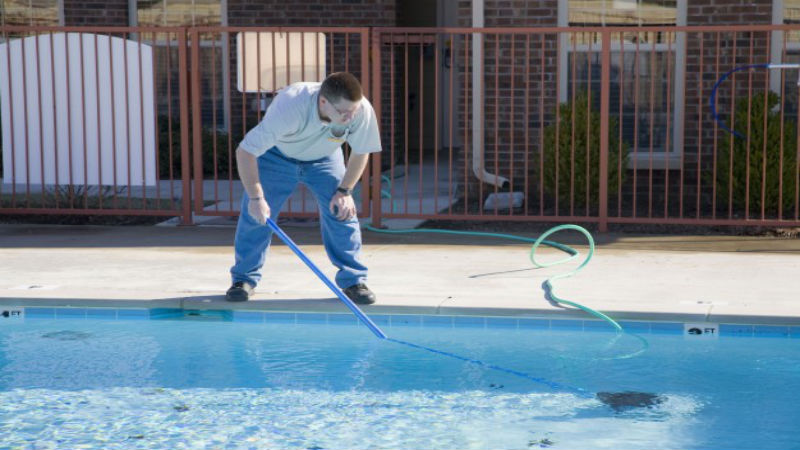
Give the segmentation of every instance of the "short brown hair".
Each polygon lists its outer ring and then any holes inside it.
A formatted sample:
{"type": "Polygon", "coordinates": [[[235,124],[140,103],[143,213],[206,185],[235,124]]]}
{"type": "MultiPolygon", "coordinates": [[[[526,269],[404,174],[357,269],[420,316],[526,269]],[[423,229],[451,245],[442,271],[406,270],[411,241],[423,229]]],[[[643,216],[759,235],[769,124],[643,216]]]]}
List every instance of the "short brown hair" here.
{"type": "Polygon", "coordinates": [[[320,95],[333,102],[336,102],[343,98],[351,102],[359,101],[363,96],[362,88],[357,78],[350,73],[346,72],[337,72],[329,75],[322,83],[320,91],[320,95]]]}

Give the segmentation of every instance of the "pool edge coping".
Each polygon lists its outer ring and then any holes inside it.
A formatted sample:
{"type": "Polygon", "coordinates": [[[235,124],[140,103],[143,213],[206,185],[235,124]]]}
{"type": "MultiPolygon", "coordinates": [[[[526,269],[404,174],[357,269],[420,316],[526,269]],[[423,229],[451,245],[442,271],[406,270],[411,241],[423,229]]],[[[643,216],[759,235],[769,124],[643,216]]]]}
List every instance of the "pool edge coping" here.
{"type": "MultiPolygon", "coordinates": [[[[322,300],[254,301],[238,303],[212,300],[206,301],[189,300],[182,298],[151,300],[49,299],[14,298],[0,298],[0,305],[8,307],[130,309],[153,309],[164,308],[188,311],[240,311],[313,314],[351,314],[344,305],[335,300],[322,300]]],[[[368,316],[377,315],[409,315],[455,317],[485,317],[522,319],[545,318],[552,320],[595,320],[597,319],[577,309],[510,308],[476,307],[455,307],[399,305],[383,305],[377,304],[361,308],[368,316]]],[[[603,312],[618,321],[634,322],[639,321],[660,322],[734,324],[743,325],[761,325],[800,326],[800,316],[775,315],[723,314],[651,311],[603,310],[603,312]]]]}

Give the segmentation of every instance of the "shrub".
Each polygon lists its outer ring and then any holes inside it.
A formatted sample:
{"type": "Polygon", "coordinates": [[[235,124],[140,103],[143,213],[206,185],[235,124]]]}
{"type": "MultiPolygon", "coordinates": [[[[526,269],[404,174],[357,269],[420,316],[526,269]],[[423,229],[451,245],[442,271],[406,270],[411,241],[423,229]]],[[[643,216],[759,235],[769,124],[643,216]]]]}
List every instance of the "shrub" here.
{"type": "MultiPolygon", "coordinates": [[[[574,204],[577,209],[592,205],[597,205],[599,200],[600,158],[600,123],[601,115],[598,110],[589,108],[588,93],[576,93],[574,104],[565,103],[560,106],[559,116],[558,139],[556,139],[556,124],[548,125],[544,130],[544,140],[543,155],[545,171],[542,175],[545,192],[554,198],[556,194],[560,205],[571,205],[571,191],[574,191],[574,204]],[[586,193],[587,187],[591,187],[588,200],[586,193]],[[589,158],[589,175],[585,169],[589,158]],[[558,167],[558,181],[556,185],[556,167],[558,167]]],[[[623,141],[621,152],[618,132],[618,119],[610,116],[608,144],[609,151],[608,170],[608,191],[611,195],[616,192],[620,183],[625,177],[630,148],[628,144],[623,141]],[[623,173],[619,171],[621,153],[623,173]]]]}
{"type": "Polygon", "coordinates": [[[737,132],[744,136],[721,140],[716,159],[716,179],[717,199],[722,207],[729,207],[729,197],[736,211],[744,211],[747,202],[751,211],[760,214],[762,205],[766,211],[777,214],[780,201],[783,212],[793,209],[798,170],[797,165],[797,140],[796,125],[789,121],[783,122],[783,133],[781,137],[781,121],[780,112],[774,109],[780,102],[779,96],[773,92],[756,94],[749,99],[744,98],[737,101],[734,112],[734,125],[737,132]],[[783,139],[783,153],[781,156],[781,139],[783,139]],[[762,203],[762,186],[765,190],[762,203]],[[764,160],[766,156],[766,170],[764,170],[764,160]]]}
{"type": "MultiPolygon", "coordinates": [[[[171,123],[164,117],[158,117],[159,174],[162,179],[168,179],[172,168],[172,179],[179,179],[181,175],[181,145],[180,122],[173,119],[171,123]],[[171,140],[172,153],[170,158],[170,138],[171,140]]],[[[229,170],[228,133],[218,131],[214,133],[212,129],[203,128],[201,136],[202,141],[202,158],[203,176],[215,176],[214,163],[216,159],[216,177],[227,177],[229,170]],[[214,143],[216,139],[216,158],[214,153],[214,143]]],[[[231,141],[231,154],[235,152],[236,147],[242,137],[234,137],[231,141]]],[[[235,178],[236,175],[235,162],[231,162],[235,178]]],[[[190,150],[194,142],[190,132],[190,150]]],[[[185,161],[186,164],[192,165],[192,161],[185,161]]]]}

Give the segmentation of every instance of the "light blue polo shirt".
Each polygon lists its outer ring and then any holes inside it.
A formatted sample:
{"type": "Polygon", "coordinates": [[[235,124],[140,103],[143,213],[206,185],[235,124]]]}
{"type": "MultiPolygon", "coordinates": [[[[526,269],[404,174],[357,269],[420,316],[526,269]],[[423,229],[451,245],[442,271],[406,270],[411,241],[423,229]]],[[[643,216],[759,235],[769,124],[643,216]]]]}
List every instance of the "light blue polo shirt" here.
{"type": "Polygon", "coordinates": [[[287,86],[276,95],[259,124],[248,132],[240,144],[242,149],[258,157],[273,147],[277,147],[285,156],[303,161],[313,161],[330,155],[340,148],[343,143],[347,142],[355,153],[364,154],[382,151],[375,112],[367,99],[363,97],[352,120],[344,127],[320,120],[318,102],[321,82],[301,82],[287,86]]]}

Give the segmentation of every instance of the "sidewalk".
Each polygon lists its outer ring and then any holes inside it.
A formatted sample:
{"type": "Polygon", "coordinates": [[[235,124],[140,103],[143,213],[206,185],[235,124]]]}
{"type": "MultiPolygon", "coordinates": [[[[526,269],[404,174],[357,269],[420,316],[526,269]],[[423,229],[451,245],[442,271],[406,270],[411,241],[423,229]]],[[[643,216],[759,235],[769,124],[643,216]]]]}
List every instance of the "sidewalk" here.
{"type": "MultiPolygon", "coordinates": [[[[303,311],[348,311],[277,237],[267,262],[265,278],[252,301],[240,304],[226,303],[223,294],[230,283],[228,270],[232,262],[233,226],[201,227],[80,227],[0,225],[0,305],[86,306],[207,309],[259,309],[303,311]]],[[[556,295],[621,319],[800,324],[800,239],[714,236],[636,236],[608,234],[595,237],[598,243],[594,258],[578,275],[554,282],[556,295]]],[[[390,235],[364,231],[364,259],[371,271],[369,284],[378,296],[378,304],[363,308],[367,314],[390,313],[458,314],[515,316],[552,315],[588,318],[584,312],[567,310],[546,301],[541,285],[549,277],[564,271],[563,266],[536,270],[529,260],[529,244],[494,239],[434,234],[390,235]]],[[[317,228],[286,226],[285,230],[320,268],[331,277],[334,273],[321,246],[317,228]]],[[[586,254],[586,244],[577,236],[564,233],[552,236],[586,254]]],[[[564,253],[544,247],[541,260],[562,258],[564,253]]]]}

